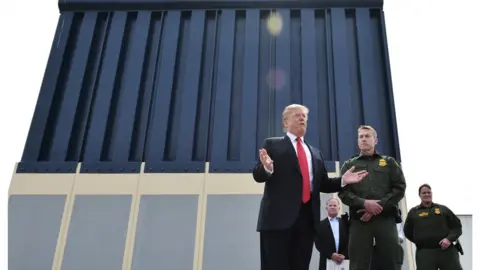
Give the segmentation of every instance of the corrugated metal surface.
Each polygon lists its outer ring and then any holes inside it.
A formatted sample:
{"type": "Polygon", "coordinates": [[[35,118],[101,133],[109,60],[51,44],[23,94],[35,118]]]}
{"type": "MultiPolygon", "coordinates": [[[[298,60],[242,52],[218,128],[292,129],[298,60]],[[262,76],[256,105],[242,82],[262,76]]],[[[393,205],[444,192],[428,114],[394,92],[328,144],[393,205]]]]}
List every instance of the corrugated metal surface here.
{"type": "Polygon", "coordinates": [[[268,32],[268,17],[272,10],[250,9],[195,10],[84,12],[62,12],[21,163],[17,172],[74,172],[77,163],[82,162],[82,172],[119,173],[137,173],[141,162],[146,162],[145,172],[201,172],[209,160],[211,172],[248,172],[257,159],[257,150],[266,136],[282,135],[280,113],[290,103],[303,103],[311,109],[307,140],[320,148],[328,162],[330,171],[334,171],[334,161],[342,162],[356,152],[356,128],[361,124],[371,124],[377,129],[379,136],[379,151],[399,158],[398,143],[389,68],[383,13],[380,8],[284,9],[277,10],[284,25],[277,37],[268,32]]]}
{"type": "MultiPolygon", "coordinates": [[[[460,237],[459,240],[462,245],[464,252],[464,256],[460,255],[460,259],[463,270],[473,270],[473,242],[473,229],[472,225],[473,221],[472,215],[458,215],[458,218],[461,220],[463,233],[460,237]]],[[[412,245],[412,251],[414,255],[416,250],[416,249],[414,244],[410,244],[412,245]]]]}

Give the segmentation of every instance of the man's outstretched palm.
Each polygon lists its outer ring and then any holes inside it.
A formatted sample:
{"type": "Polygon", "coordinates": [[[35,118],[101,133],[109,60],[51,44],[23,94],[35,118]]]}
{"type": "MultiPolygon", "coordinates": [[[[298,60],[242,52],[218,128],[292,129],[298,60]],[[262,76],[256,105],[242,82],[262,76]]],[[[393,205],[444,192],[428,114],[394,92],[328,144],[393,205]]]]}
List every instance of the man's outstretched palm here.
{"type": "Polygon", "coordinates": [[[352,184],[357,183],[363,180],[368,174],[368,172],[364,170],[358,172],[354,172],[352,171],[356,168],[353,166],[342,176],[343,183],[346,184],[352,184]]]}

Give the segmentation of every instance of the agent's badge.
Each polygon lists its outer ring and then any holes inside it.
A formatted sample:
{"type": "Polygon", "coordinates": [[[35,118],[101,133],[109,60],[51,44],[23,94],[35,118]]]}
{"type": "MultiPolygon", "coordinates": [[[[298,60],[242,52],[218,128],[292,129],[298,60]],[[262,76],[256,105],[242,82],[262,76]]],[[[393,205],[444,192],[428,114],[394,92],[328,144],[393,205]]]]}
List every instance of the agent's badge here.
{"type": "Polygon", "coordinates": [[[380,159],[379,164],[379,166],[383,167],[387,165],[387,163],[385,159],[380,159]]]}

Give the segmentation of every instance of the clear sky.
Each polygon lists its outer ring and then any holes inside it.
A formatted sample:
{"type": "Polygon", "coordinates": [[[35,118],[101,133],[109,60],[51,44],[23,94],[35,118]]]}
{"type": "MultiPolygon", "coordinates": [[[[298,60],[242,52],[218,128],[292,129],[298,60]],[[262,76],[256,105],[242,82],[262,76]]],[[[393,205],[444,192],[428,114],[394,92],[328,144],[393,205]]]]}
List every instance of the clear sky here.
{"type": "MultiPolygon", "coordinates": [[[[480,41],[474,37],[479,34],[480,19],[474,19],[479,7],[479,2],[472,0],[385,0],[386,21],[402,160],[408,186],[406,198],[409,208],[418,203],[417,188],[421,183],[429,183],[433,186],[434,200],[448,206],[457,214],[469,214],[478,213],[472,202],[477,193],[474,186],[480,179],[477,169],[480,165],[477,158],[480,152],[478,124],[480,120],[479,76],[480,50],[480,41]]],[[[0,173],[1,179],[0,183],[2,203],[0,209],[2,219],[7,217],[7,194],[15,162],[20,160],[48,57],[58,18],[57,0],[40,1],[36,0],[3,2],[0,20],[0,70],[0,116],[2,128],[0,173]]],[[[0,264],[4,264],[7,256],[5,251],[7,236],[6,222],[2,222],[0,233],[2,248],[0,264]]]]}

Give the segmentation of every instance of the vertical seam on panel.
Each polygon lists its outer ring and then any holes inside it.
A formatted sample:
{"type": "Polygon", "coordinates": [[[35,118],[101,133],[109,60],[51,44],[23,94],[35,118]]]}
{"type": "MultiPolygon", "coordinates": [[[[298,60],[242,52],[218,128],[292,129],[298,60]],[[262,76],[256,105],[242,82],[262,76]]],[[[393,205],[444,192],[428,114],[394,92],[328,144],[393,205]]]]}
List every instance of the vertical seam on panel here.
{"type": "Polygon", "coordinates": [[[123,270],[130,270],[132,264],[133,256],[135,241],[136,229],[138,221],[139,210],[140,202],[140,179],[144,173],[145,162],[141,162],[141,169],[137,179],[137,185],[136,192],[133,194],[132,199],[127,232],[124,251],[122,267],[123,270]]]}
{"type": "Polygon", "coordinates": [[[192,270],[202,270],[203,264],[203,257],[205,234],[205,225],[207,202],[207,191],[206,184],[209,173],[209,161],[205,165],[205,169],[202,186],[202,190],[198,197],[197,218],[195,240],[194,257],[192,270]]]}
{"type": "Polygon", "coordinates": [[[21,162],[16,162],[14,166],[13,173],[12,171],[11,181],[9,186],[8,195],[8,196],[10,200],[10,196],[15,194],[14,192],[12,195],[12,187],[14,183],[14,179],[16,174],[17,174],[18,167],[20,163],[21,162]]]}
{"type": "Polygon", "coordinates": [[[78,163],[77,167],[76,172],[73,179],[72,185],[69,192],[66,196],[64,210],[62,217],[62,221],[57,239],[57,243],[54,255],[54,259],[52,267],[53,270],[60,270],[63,260],[64,253],[66,245],[67,238],[72,215],[75,198],[74,189],[77,176],[79,175],[82,164],[78,163]]]}

